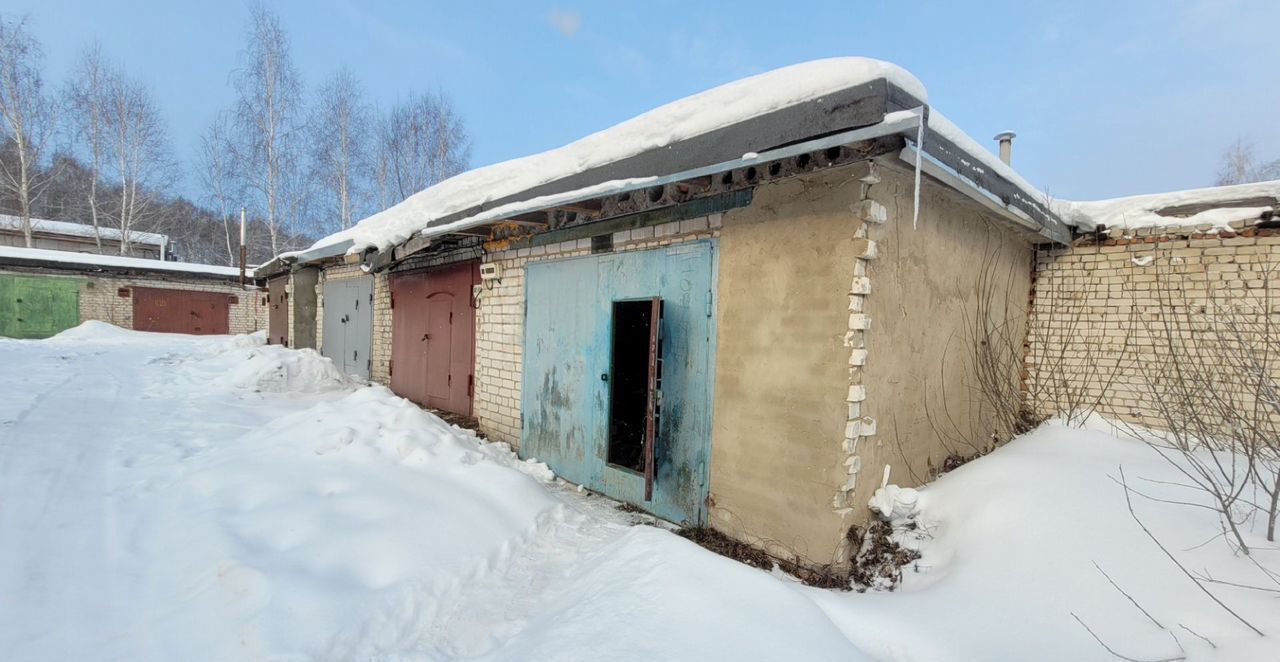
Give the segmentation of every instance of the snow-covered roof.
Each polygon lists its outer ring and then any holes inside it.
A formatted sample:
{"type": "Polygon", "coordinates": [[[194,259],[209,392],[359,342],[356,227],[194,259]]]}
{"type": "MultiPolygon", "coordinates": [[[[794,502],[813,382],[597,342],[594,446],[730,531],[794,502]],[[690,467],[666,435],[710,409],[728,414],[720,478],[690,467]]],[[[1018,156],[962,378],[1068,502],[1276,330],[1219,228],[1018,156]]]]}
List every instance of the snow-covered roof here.
{"type": "MultiPolygon", "coordinates": [[[[554,150],[465,172],[426,189],[392,207],[364,219],[351,228],[319,239],[310,250],[350,242],[350,253],[372,248],[384,250],[408,239],[435,220],[595,168],[779,110],[875,80],[884,79],[921,101],[926,101],[926,89],[912,74],[894,64],[869,58],[849,57],[819,60],[790,66],[732,82],[673,102],[554,150]]],[[[604,188],[617,188],[616,183],[596,182],[604,188]]]]}
{"type": "Polygon", "coordinates": [[[45,263],[57,263],[71,269],[79,267],[126,269],[144,271],[174,272],[227,277],[239,276],[239,268],[193,263],[165,261],[141,258],[102,255],[53,250],[0,246],[0,264],[20,262],[45,263]]]}
{"type": "MultiPolygon", "coordinates": [[[[676,101],[557,149],[465,172],[426,189],[348,229],[320,239],[305,251],[282,254],[263,268],[295,261],[304,262],[374,249],[382,252],[419,234],[430,236],[457,231],[541,205],[552,206],[656,183],[656,176],[585,177],[577,177],[578,186],[558,186],[584,173],[594,175],[637,155],[661,151],[691,138],[719,136],[716,131],[812,101],[882,79],[924,104],[928,91],[915,76],[890,62],[860,57],[842,57],[802,63],[746,78],[676,101]]],[[[1202,224],[1224,227],[1233,221],[1254,219],[1271,210],[1280,194],[1280,182],[1093,201],[1053,200],[935,109],[929,109],[926,155],[933,158],[937,149],[957,177],[949,181],[981,191],[1030,227],[1041,224],[1041,235],[1063,242],[1068,232],[1063,224],[1087,230],[1103,224],[1112,227],[1202,224]],[[1187,205],[1207,206],[1187,214],[1187,205]]],[[[880,122],[887,125],[894,113],[886,113],[880,122]]],[[[905,136],[914,142],[914,131],[905,136]]]]}
{"type": "MultiPolygon", "coordinates": [[[[95,232],[91,225],[70,222],[31,218],[33,231],[80,237],[92,238],[95,232]]],[[[130,231],[130,243],[162,246],[167,242],[167,238],[164,234],[136,231],[130,231]]],[[[0,230],[13,230],[20,231],[22,227],[22,222],[20,217],[8,215],[0,215],[0,230]]],[[[123,234],[118,228],[100,227],[99,231],[102,238],[114,241],[119,241],[123,234]]]]}
{"type": "Polygon", "coordinates": [[[1065,221],[1083,229],[1091,229],[1100,225],[1110,228],[1129,229],[1202,225],[1210,225],[1218,229],[1227,229],[1235,221],[1255,221],[1280,206],[1280,179],[1258,183],[1204,188],[1092,201],[1059,201],[1053,206],[1065,221]]]}

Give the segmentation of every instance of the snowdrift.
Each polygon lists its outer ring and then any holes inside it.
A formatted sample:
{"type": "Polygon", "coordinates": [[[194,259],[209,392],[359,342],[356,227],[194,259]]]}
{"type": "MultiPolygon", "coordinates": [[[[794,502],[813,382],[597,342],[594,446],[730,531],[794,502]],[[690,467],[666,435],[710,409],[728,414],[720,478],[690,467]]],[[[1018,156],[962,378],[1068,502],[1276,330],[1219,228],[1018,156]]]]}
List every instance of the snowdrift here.
{"type": "Polygon", "coordinates": [[[1207,503],[1206,496],[1174,484],[1186,482],[1180,472],[1141,442],[1114,437],[1102,421],[1080,430],[1053,421],[985,457],[957,469],[903,501],[882,493],[880,507],[888,507],[900,520],[912,510],[918,530],[905,537],[917,544],[924,557],[906,570],[902,587],[895,593],[852,595],[814,593],[815,598],[851,639],[874,656],[888,659],[1115,660],[1078,622],[1077,617],[1120,654],[1137,659],[1280,660],[1280,548],[1253,531],[1254,559],[1276,576],[1270,577],[1249,559],[1235,554],[1223,541],[1216,515],[1209,510],[1152,499],[1207,503]],[[1182,564],[1217,579],[1269,588],[1271,592],[1221,585],[1209,589],[1270,636],[1259,637],[1206,597],[1141,530],[1128,511],[1118,474],[1122,466],[1130,486],[1151,498],[1134,497],[1135,512],[1182,564]],[[1164,627],[1157,626],[1123,594],[1127,593],[1164,627]]]}
{"type": "MultiPolygon", "coordinates": [[[[1113,660],[1080,623],[1122,654],[1138,659],[1280,660],[1280,604],[1275,593],[1214,584],[1210,589],[1269,635],[1257,637],[1204,597],[1134,525],[1114,477],[1120,467],[1153,498],[1196,499],[1176,485],[1177,471],[1140,443],[1115,438],[1103,430],[1047,425],[919,490],[895,490],[878,504],[901,522],[916,522],[912,539],[923,554],[898,591],[858,593],[811,589],[778,572],[762,572],[712,554],[659,527],[639,526],[604,499],[569,489],[543,466],[447,424],[381,387],[348,382],[315,353],[263,346],[260,337],[200,337],[137,333],[89,323],[49,341],[0,343],[0,475],[0,646],[6,660],[90,659],[755,660],[1113,660]],[[1145,617],[1116,585],[1151,613],[1145,617]]],[[[1143,520],[1185,565],[1224,581],[1266,585],[1265,573],[1221,544],[1213,512],[1143,499],[1134,505],[1143,520]]],[[[1254,561],[1280,572],[1280,550],[1254,537],[1254,561]]]]}

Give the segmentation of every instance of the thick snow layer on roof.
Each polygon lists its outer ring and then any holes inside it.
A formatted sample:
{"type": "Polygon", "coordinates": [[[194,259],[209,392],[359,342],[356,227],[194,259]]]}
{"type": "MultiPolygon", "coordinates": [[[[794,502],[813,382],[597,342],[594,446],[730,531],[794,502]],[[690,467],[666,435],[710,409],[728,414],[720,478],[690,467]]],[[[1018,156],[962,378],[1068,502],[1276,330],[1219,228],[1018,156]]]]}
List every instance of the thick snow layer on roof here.
{"type": "Polygon", "coordinates": [[[1084,228],[1092,228],[1101,225],[1111,228],[1134,229],[1148,227],[1163,227],[1208,224],[1220,229],[1228,228],[1231,222],[1257,220],[1263,212],[1273,209],[1280,200],[1280,179],[1258,183],[1204,188],[1092,201],[1059,201],[1054,208],[1067,223],[1084,228]],[[1211,208],[1191,214],[1160,211],[1188,207],[1194,205],[1203,205],[1211,208]]]}
{"type": "Polygon", "coordinates": [[[154,260],[150,259],[102,255],[53,250],[0,246],[0,263],[7,259],[34,260],[89,266],[125,268],[149,271],[163,271],[208,274],[223,276],[239,276],[239,268],[202,264],[154,260]]]}
{"type": "Polygon", "coordinates": [[[355,226],[317,241],[313,249],[351,239],[355,253],[368,248],[386,249],[410,238],[433,220],[593,168],[623,159],[873,80],[883,78],[921,100],[926,100],[926,89],[912,74],[894,64],[869,58],[842,57],[802,63],[742,79],[673,102],[554,150],[462,173],[414,195],[395,206],[364,219],[355,226]]]}
{"type": "MultiPolygon", "coordinates": [[[[90,225],[61,221],[32,218],[32,231],[53,233],[81,237],[94,237],[94,228],[90,225]]],[[[167,242],[166,235],[148,232],[130,231],[131,243],[154,245],[160,246],[167,242]]],[[[20,216],[0,215],[0,229],[13,230],[21,230],[22,224],[20,216]]],[[[119,241],[123,233],[118,229],[106,227],[99,227],[100,236],[104,239],[119,241]]]]}

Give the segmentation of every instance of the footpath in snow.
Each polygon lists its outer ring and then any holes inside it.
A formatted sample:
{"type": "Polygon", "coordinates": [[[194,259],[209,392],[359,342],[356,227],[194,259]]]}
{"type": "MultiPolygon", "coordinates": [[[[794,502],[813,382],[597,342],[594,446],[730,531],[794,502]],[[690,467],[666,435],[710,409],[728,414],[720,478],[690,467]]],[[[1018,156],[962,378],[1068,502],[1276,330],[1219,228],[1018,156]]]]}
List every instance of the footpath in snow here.
{"type": "MultiPolygon", "coordinates": [[[[1258,638],[1203,596],[1135,526],[1111,477],[1118,467],[1149,482],[1152,495],[1191,497],[1156,481],[1176,479],[1176,471],[1144,446],[1099,432],[1049,425],[921,490],[921,558],[895,593],[818,590],[714,555],[661,528],[637,524],[606,500],[569,490],[541,464],[519,460],[505,445],[484,443],[379,387],[351,383],[316,353],[263,345],[257,337],[194,337],[140,333],[89,322],[47,341],[0,341],[0,660],[588,660],[733,659],[756,660],[1114,660],[1075,620],[1077,616],[1118,652],[1137,659],[1280,660],[1280,593],[1220,586],[1212,590],[1268,633],[1258,638]],[[1096,562],[1165,628],[1157,627],[1099,573],[1096,562]]],[[[1228,580],[1260,585],[1259,568],[1216,542],[1196,547],[1218,531],[1212,512],[1146,501],[1137,505],[1144,520],[1186,564],[1228,580]]],[[[1255,561],[1280,571],[1280,548],[1255,538],[1255,561]]]]}

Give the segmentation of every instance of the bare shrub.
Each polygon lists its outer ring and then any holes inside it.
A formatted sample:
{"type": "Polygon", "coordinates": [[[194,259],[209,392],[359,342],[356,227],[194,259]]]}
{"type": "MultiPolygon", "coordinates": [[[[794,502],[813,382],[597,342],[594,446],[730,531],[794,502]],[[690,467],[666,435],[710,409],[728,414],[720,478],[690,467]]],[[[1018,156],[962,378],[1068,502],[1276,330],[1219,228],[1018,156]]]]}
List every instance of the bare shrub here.
{"type": "Polygon", "coordinates": [[[1185,485],[1209,496],[1213,509],[1219,513],[1226,536],[1241,553],[1250,553],[1240,529],[1253,517],[1265,517],[1267,539],[1274,542],[1280,489],[1280,372],[1275,364],[1277,311],[1271,291],[1274,269],[1250,273],[1246,288],[1229,289],[1225,296],[1211,286],[1204,297],[1191,296],[1171,274],[1166,258],[1152,270],[1156,277],[1151,294],[1157,311],[1143,316],[1142,329],[1150,344],[1139,367],[1150,410],[1144,416],[1162,431],[1158,433],[1130,424],[1129,431],[1171,463],[1186,479],[1185,485]]]}
{"type": "Polygon", "coordinates": [[[1078,426],[1103,409],[1119,375],[1126,369],[1131,338],[1128,332],[1130,317],[1122,311],[1089,302],[1096,292],[1105,292],[1107,288],[1100,275],[1055,275],[1048,278],[1038,273],[1033,285],[1034,306],[1031,314],[1027,353],[1026,400],[1029,409],[1038,413],[1058,416],[1070,425],[1078,426]]]}
{"type": "MultiPolygon", "coordinates": [[[[1092,289],[1101,286],[1101,281],[1091,276],[1086,283],[1066,282],[1057,277],[1033,281],[1030,293],[1015,290],[1020,281],[1015,274],[1026,268],[1026,264],[1003,264],[1000,246],[994,242],[983,252],[973,305],[967,308],[959,345],[968,355],[968,373],[962,377],[973,394],[970,420],[980,421],[981,429],[965,429],[958,425],[952,402],[929,403],[925,411],[937,436],[949,454],[936,473],[944,473],[991,451],[1016,436],[1029,431],[1051,416],[1058,416],[1071,425],[1080,425],[1100,409],[1123,365],[1128,343],[1127,335],[1104,332],[1102,325],[1090,323],[1090,316],[1109,315],[1123,323],[1120,313],[1093,310],[1081,300],[1092,289]],[[1034,299],[1031,309],[1017,302],[1034,299]]],[[[943,384],[958,378],[945,371],[945,360],[939,376],[943,384]]],[[[1118,322],[1113,328],[1124,329],[1128,325],[1118,322]]]]}

